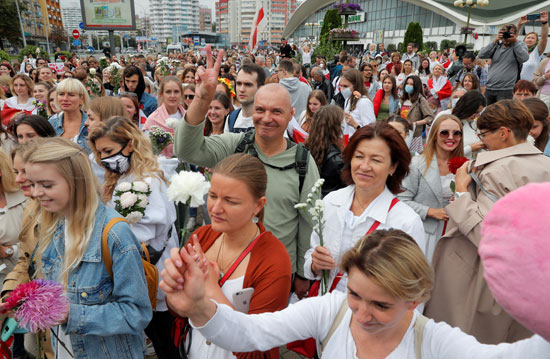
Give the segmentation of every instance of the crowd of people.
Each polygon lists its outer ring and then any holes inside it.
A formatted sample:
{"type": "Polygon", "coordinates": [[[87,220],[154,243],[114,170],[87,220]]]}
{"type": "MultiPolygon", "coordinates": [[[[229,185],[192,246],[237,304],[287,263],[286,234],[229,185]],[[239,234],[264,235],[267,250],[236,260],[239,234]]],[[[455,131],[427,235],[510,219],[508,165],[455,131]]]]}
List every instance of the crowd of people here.
{"type": "MultiPolygon", "coordinates": [[[[308,43],[290,45],[285,39],[278,51],[247,53],[236,50],[176,53],[168,56],[94,57],[62,59],[64,67],[59,73],[44,59],[25,59],[24,64],[0,63],[0,256],[3,299],[20,284],[40,277],[63,283],[71,306],[65,320],[40,338],[46,358],[136,358],[152,355],[163,358],[279,358],[279,348],[287,344],[298,352],[296,341],[315,338],[319,358],[498,358],[548,358],[550,343],[501,307],[490,290],[478,250],[483,239],[482,223],[499,198],[532,182],[550,182],[550,62],[545,56],[548,36],[548,12],[541,13],[541,32],[518,37],[526,18],[502,28],[493,42],[479,52],[421,53],[412,42],[404,53],[389,53],[383,44],[371,44],[363,54],[340,53],[329,63],[308,43]],[[172,175],[182,168],[203,174],[210,184],[205,207],[181,209],[168,195],[172,175]],[[145,187],[136,198],[145,208],[140,218],[116,223],[126,186],[145,187]],[[319,193],[315,206],[323,215],[317,222],[298,205],[309,202],[319,193]],[[152,299],[143,253],[156,271],[152,299]],[[158,150],[152,132],[165,134],[170,140],[158,150]],[[183,229],[193,232],[183,249],[178,244],[183,229]],[[324,280],[329,293],[314,294],[317,283],[324,280]]],[[[23,358],[34,348],[23,344],[23,335],[17,334],[13,346],[14,358],[23,358]]]]}

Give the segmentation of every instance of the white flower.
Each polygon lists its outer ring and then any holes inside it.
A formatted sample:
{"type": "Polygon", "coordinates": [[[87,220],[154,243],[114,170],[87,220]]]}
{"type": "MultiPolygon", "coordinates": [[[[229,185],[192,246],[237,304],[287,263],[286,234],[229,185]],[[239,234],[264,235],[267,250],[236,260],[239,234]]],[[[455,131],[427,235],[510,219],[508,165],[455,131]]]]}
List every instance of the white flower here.
{"type": "Polygon", "coordinates": [[[89,69],[89,74],[93,76],[97,75],[96,74],[96,69],[92,67],[92,68],[89,69]]]}
{"type": "Polygon", "coordinates": [[[320,199],[317,199],[315,203],[315,208],[321,211],[324,209],[324,201],[320,199]]]}
{"type": "Polygon", "coordinates": [[[294,208],[297,209],[305,209],[307,208],[307,204],[303,203],[299,203],[295,205],[294,208]]]}
{"type": "Polygon", "coordinates": [[[132,183],[133,189],[138,192],[142,192],[144,193],[148,192],[149,188],[148,184],[143,181],[136,181],[132,183]]]}
{"type": "Polygon", "coordinates": [[[185,203],[190,199],[190,207],[197,207],[204,204],[204,196],[208,191],[210,184],[203,175],[197,172],[191,172],[181,171],[180,173],[172,176],[170,180],[171,183],[167,190],[167,196],[171,201],[185,203]]]}
{"type": "Polygon", "coordinates": [[[316,209],[313,207],[312,207],[308,209],[309,214],[313,217],[316,217],[317,215],[316,209]]]}
{"type": "Polygon", "coordinates": [[[137,195],[131,192],[124,192],[120,197],[120,204],[123,209],[132,207],[137,201],[138,198],[137,195]]]}
{"type": "Polygon", "coordinates": [[[138,194],[137,196],[139,201],[138,205],[143,208],[147,208],[146,207],[148,203],[148,199],[147,195],[143,194],[138,194]]]}
{"type": "Polygon", "coordinates": [[[175,118],[168,118],[166,121],[166,126],[170,128],[175,130],[178,125],[180,121],[181,120],[179,120],[175,118]]]}
{"type": "Polygon", "coordinates": [[[312,192],[314,192],[318,189],[321,188],[324,183],[325,180],[321,178],[317,180],[314,185],[312,189],[312,192]]]}
{"type": "Polygon", "coordinates": [[[123,182],[121,183],[115,187],[115,191],[127,192],[127,191],[131,190],[131,183],[127,182],[123,182]]]}
{"type": "Polygon", "coordinates": [[[137,211],[132,211],[134,212],[130,212],[126,217],[126,219],[130,224],[134,224],[137,223],[143,218],[143,214],[142,213],[137,211]]]}

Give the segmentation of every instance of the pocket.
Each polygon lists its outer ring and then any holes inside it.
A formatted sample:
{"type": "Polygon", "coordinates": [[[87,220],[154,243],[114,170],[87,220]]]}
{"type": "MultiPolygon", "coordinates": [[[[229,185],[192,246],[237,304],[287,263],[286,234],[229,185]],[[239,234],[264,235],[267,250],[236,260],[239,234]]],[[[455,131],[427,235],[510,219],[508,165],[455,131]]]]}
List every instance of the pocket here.
{"type": "Polygon", "coordinates": [[[76,294],[80,304],[91,305],[105,303],[111,295],[113,289],[112,282],[110,278],[105,278],[100,284],[96,286],[86,287],[80,287],[72,290],[77,293],[76,294]]]}

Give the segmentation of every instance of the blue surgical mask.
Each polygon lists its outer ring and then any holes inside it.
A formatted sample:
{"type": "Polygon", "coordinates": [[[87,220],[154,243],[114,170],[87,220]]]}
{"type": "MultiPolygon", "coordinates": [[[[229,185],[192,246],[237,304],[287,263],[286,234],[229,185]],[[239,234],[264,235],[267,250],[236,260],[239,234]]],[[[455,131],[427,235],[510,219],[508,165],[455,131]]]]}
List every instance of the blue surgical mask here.
{"type": "Polygon", "coordinates": [[[126,145],[124,145],[119,152],[113,155],[101,159],[101,163],[103,167],[107,170],[113,173],[120,174],[124,174],[129,169],[130,165],[130,161],[131,153],[127,156],[122,153],[122,152],[126,145]]]}
{"type": "Polygon", "coordinates": [[[405,88],[405,92],[409,94],[409,95],[413,93],[414,91],[414,86],[408,85],[406,85],[405,88]]]}
{"type": "Polygon", "coordinates": [[[343,88],[341,91],[342,96],[347,100],[352,94],[352,92],[350,88],[343,88]]]}

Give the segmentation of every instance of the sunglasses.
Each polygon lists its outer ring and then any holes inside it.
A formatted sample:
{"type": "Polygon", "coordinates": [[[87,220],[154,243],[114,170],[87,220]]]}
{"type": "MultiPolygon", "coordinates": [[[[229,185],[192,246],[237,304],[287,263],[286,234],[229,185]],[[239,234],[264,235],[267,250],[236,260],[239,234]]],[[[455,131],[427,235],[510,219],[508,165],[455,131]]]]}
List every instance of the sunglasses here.
{"type": "MultiPolygon", "coordinates": [[[[448,138],[450,135],[451,137],[451,131],[447,130],[442,130],[439,132],[439,136],[442,138],[448,138]]],[[[456,130],[454,131],[452,131],[452,137],[454,138],[456,137],[461,138],[463,134],[462,131],[456,130]]]]}
{"type": "Polygon", "coordinates": [[[193,100],[195,96],[196,95],[192,94],[190,95],[184,95],[184,99],[186,100],[191,99],[189,100],[193,100]]]}

